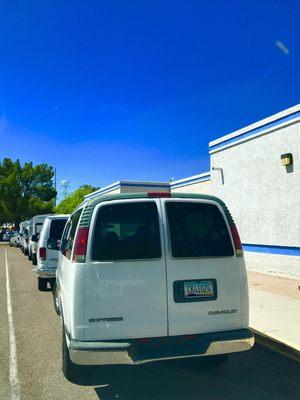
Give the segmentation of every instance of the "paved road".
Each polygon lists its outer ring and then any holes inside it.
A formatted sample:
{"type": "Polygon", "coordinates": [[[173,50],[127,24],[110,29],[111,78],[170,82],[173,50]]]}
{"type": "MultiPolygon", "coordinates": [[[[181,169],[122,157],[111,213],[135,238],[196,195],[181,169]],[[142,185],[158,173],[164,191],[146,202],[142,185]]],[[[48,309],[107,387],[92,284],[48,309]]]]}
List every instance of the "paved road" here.
{"type": "Polygon", "coordinates": [[[17,361],[21,400],[42,400],[46,399],[73,400],[97,399],[106,400],[142,400],[146,399],[169,400],[228,400],[257,400],[300,399],[300,364],[257,345],[251,352],[233,355],[226,364],[218,368],[208,367],[198,359],[156,363],[140,366],[116,366],[89,368],[82,368],[80,379],[73,385],[62,376],[60,357],[60,322],[53,309],[51,293],[42,293],[37,290],[36,280],[32,265],[22,254],[20,250],[0,245],[0,400],[12,400],[11,394],[9,368],[10,355],[5,262],[5,250],[7,250],[13,318],[17,350],[17,361]]]}

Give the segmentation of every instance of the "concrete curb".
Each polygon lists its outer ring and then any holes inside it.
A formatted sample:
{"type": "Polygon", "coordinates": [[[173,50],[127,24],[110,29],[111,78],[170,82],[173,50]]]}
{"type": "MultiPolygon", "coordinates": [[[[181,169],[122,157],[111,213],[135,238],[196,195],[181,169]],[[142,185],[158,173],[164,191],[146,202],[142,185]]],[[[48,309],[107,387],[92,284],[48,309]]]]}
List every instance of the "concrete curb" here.
{"type": "Polygon", "coordinates": [[[259,331],[253,328],[250,328],[255,336],[255,341],[260,344],[266,347],[298,362],[300,362],[300,347],[293,343],[291,343],[281,338],[276,337],[259,331]]]}

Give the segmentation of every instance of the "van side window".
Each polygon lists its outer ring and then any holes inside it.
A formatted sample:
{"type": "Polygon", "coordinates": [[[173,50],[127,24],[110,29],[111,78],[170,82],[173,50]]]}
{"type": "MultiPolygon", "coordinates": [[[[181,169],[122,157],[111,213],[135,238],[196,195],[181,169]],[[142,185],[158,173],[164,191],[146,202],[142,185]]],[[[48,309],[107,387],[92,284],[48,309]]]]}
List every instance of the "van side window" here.
{"type": "Polygon", "coordinates": [[[117,260],[142,259],[161,258],[161,252],[160,237],[157,205],[153,202],[139,202],[137,203],[113,204],[104,206],[99,209],[97,216],[93,238],[92,251],[92,258],[94,261],[117,260]]]}
{"type": "Polygon", "coordinates": [[[69,229],[69,233],[66,240],[65,256],[70,259],[71,257],[72,250],[75,236],[76,231],[79,221],[82,211],[82,209],[81,209],[77,211],[71,216],[70,221],[71,224],[69,229]]]}
{"type": "Polygon", "coordinates": [[[233,248],[229,233],[224,219],[220,211],[215,205],[202,203],[190,202],[166,202],[166,208],[170,234],[172,257],[211,257],[234,256],[233,248]]]}

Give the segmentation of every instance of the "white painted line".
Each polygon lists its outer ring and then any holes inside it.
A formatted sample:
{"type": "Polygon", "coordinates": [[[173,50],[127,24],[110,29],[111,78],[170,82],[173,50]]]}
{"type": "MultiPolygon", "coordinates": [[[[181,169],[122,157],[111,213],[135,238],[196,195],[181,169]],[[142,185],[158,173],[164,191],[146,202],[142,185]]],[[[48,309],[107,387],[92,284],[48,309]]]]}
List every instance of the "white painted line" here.
{"type": "Polygon", "coordinates": [[[5,248],[5,254],[6,276],[6,281],[7,303],[7,309],[9,332],[10,356],[10,378],[11,396],[11,400],[21,400],[20,393],[20,388],[18,376],[17,358],[16,345],[16,341],[13,320],[11,301],[11,297],[9,277],[7,251],[5,248]]]}

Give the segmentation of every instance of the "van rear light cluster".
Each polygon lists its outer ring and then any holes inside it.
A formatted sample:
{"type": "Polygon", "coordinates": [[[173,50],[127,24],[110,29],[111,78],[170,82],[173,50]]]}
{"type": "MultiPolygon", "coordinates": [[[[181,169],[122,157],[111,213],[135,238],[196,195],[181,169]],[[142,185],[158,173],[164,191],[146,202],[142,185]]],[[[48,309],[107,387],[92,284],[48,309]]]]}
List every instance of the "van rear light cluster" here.
{"type": "Polygon", "coordinates": [[[40,247],[39,250],[39,256],[41,260],[46,260],[46,248],[42,247],[40,247]]]}
{"type": "Polygon", "coordinates": [[[75,241],[74,249],[73,254],[73,261],[78,263],[82,263],[85,262],[86,256],[87,244],[88,238],[89,228],[79,228],[77,234],[75,241]]]}
{"type": "Polygon", "coordinates": [[[241,257],[243,256],[243,252],[242,245],[239,234],[237,228],[235,224],[232,224],[230,227],[233,240],[236,254],[237,257],[241,257]]]}
{"type": "Polygon", "coordinates": [[[148,197],[151,198],[169,198],[171,197],[171,193],[167,192],[148,192],[148,197]]]}

